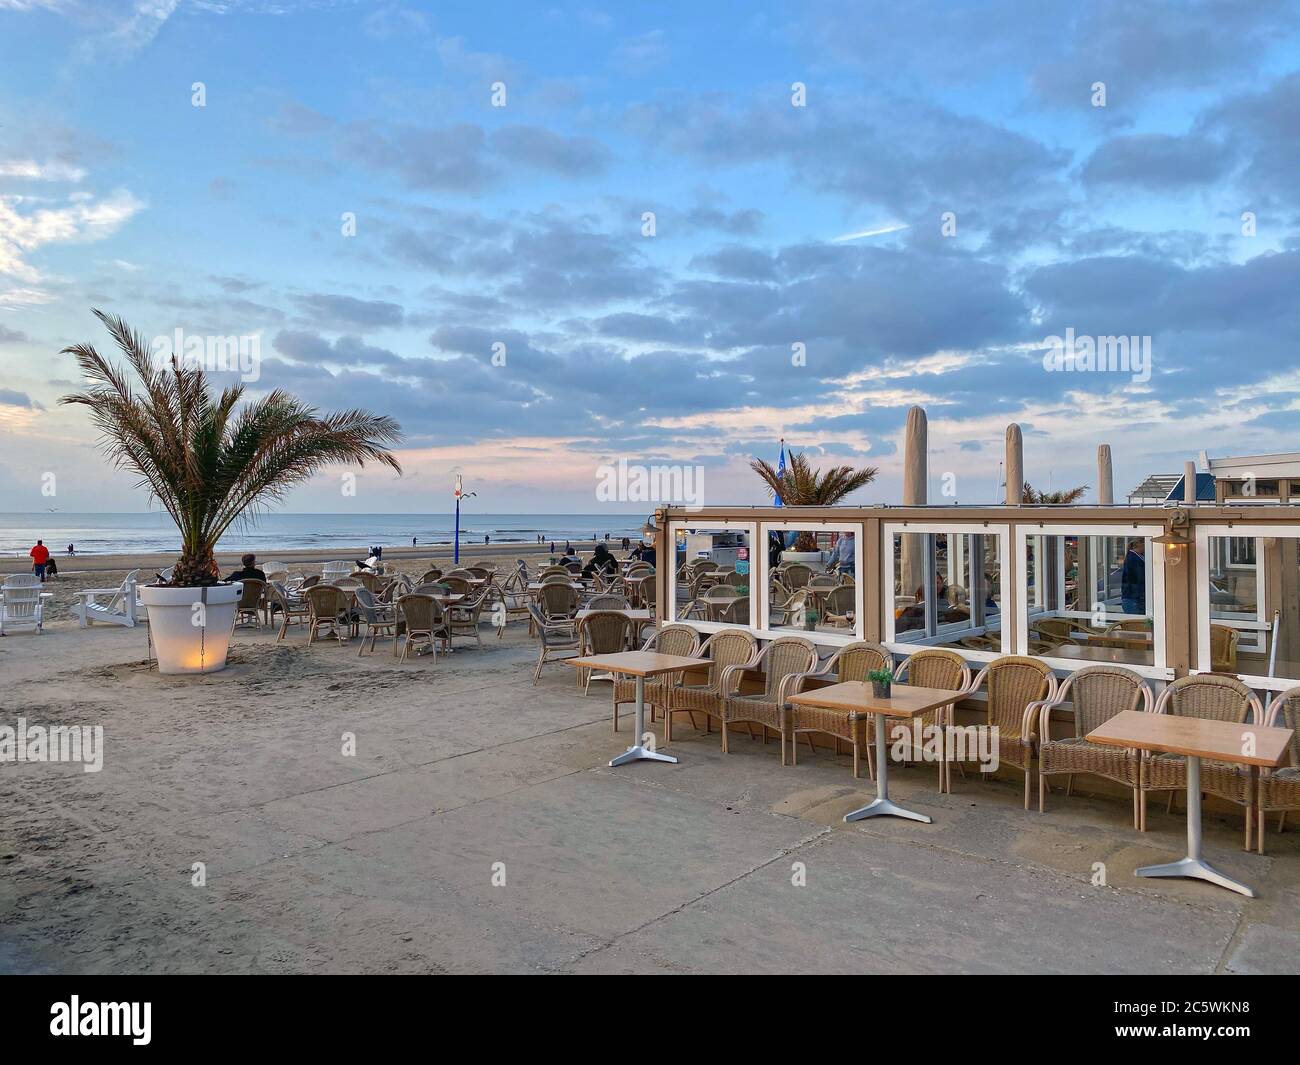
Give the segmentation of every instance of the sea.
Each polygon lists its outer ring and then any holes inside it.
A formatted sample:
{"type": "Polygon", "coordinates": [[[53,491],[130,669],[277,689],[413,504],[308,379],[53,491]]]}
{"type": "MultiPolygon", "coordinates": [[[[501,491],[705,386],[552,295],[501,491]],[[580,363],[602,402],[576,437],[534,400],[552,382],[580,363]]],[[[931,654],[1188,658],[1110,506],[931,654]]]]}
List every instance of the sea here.
{"type": "MultiPolygon", "coordinates": [[[[305,514],[270,512],[233,526],[218,544],[218,550],[263,553],[279,549],[363,548],[367,546],[409,547],[414,537],[420,545],[450,544],[454,537],[454,516],[449,514],[305,514]]],[[[78,556],[172,551],[179,549],[180,534],[169,516],[163,512],[113,514],[49,512],[0,513],[0,556],[24,558],[39,537],[58,558],[74,543],[78,556]]],[[[548,543],[609,538],[618,542],[623,536],[639,539],[647,514],[501,514],[461,512],[460,543],[482,543],[486,535],[495,543],[536,543],[539,535],[548,543]]]]}

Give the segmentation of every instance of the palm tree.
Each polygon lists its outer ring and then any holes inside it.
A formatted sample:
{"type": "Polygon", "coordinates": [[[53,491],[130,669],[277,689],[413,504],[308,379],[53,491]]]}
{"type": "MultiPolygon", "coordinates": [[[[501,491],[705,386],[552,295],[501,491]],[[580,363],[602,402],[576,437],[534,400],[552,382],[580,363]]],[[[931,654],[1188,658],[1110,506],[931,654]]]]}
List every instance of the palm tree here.
{"type": "Polygon", "coordinates": [[[1079,486],[1071,489],[1048,492],[1044,492],[1033,488],[1029,482],[1024,482],[1021,502],[1028,505],[1035,504],[1069,504],[1078,501],[1088,489],[1089,485],[1079,486]]]}
{"type": "Polygon", "coordinates": [[[138,391],[127,373],[101,356],[92,345],[73,345],[61,353],[74,355],[89,388],[60,398],[60,403],[84,405],[102,436],[101,445],[116,467],[132,471],[166,509],[181,531],[182,549],[170,584],[180,587],[206,587],[220,582],[214,551],[218,539],[240,517],[284,496],[288,490],[328,465],[374,461],[402,472],[389,448],[403,438],[395,420],[358,409],[322,415],[280,389],[240,406],[244,385],[210,391],[202,368],[184,365],[174,353],[168,367],[156,366],[144,337],[118,317],[95,311],[138,378],[138,391]]]}
{"type": "MultiPolygon", "coordinates": [[[[779,495],[783,504],[793,506],[830,506],[839,502],[852,492],[872,482],[878,473],[878,467],[835,466],[823,471],[812,467],[805,454],[791,451],[785,472],[781,474],[766,461],[757,458],[751,461],[750,466],[760,477],[774,496],[779,495]]],[[[793,550],[804,551],[816,550],[815,535],[809,531],[803,531],[797,538],[793,550]]]]}

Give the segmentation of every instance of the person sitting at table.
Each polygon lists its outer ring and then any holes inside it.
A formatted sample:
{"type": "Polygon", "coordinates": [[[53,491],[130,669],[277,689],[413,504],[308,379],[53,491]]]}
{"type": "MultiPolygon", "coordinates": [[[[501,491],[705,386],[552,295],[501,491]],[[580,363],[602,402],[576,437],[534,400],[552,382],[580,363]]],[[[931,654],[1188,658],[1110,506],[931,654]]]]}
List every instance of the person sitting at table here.
{"type": "Polygon", "coordinates": [[[266,576],[263,570],[257,567],[255,554],[248,553],[241,556],[242,568],[233,572],[224,579],[228,582],[239,581],[247,579],[256,579],[266,583],[266,576]]]}
{"type": "Polygon", "coordinates": [[[608,549],[604,543],[597,543],[592,559],[583,567],[582,574],[584,578],[590,578],[595,572],[606,576],[617,571],[618,562],[614,555],[610,553],[608,549]]]}

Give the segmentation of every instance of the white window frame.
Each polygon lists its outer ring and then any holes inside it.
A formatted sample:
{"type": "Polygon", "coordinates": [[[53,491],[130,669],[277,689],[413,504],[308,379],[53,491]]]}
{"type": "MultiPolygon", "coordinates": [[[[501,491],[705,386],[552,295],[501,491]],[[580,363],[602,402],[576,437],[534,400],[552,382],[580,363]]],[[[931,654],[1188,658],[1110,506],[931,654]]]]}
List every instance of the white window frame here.
{"type": "MultiPolygon", "coordinates": [[[[1062,546],[1065,536],[1142,538],[1150,541],[1150,549],[1146,552],[1147,602],[1153,625],[1153,665],[1127,665],[1123,667],[1150,679],[1172,680],[1174,673],[1167,663],[1165,631],[1164,547],[1153,541],[1165,532],[1163,525],[1087,525],[1054,523],[1041,525],[1017,525],[1016,532],[1015,570],[1017,637],[1017,655],[1028,655],[1029,617],[1027,597],[1028,581],[1028,541],[1030,537],[1057,537],[1062,546]]],[[[1034,655],[1055,670],[1070,672],[1104,662],[1061,658],[1048,655],[1034,655]]],[[[1058,610],[1055,616],[1092,619],[1092,612],[1058,610]]]]}
{"type": "MultiPolygon", "coordinates": [[[[805,519],[793,520],[764,521],[759,524],[758,548],[751,550],[751,570],[756,561],[761,561],[762,593],[759,603],[759,626],[755,635],[761,639],[776,639],[784,636],[799,635],[818,645],[839,647],[864,639],[866,579],[864,568],[864,549],[865,527],[862,523],[844,522],[822,522],[805,519]],[[855,618],[853,634],[824,631],[809,632],[788,627],[772,628],[770,621],[769,583],[767,541],[767,534],[771,531],[847,532],[854,534],[855,560],[855,618]],[[761,555],[761,560],[754,560],[755,550],[761,555]]],[[[751,595],[755,585],[751,581],[751,595]]]]}
{"type": "Polygon", "coordinates": [[[675,520],[668,522],[668,545],[672,553],[672,562],[667,577],[667,601],[669,605],[665,624],[676,624],[685,625],[705,634],[739,626],[696,619],[677,619],[677,578],[676,545],[677,533],[692,529],[709,531],[720,530],[739,530],[748,533],[750,560],[750,621],[741,626],[757,633],[754,589],[755,563],[755,546],[758,541],[758,522],[711,519],[705,519],[699,521],[675,520]]]}
{"type": "Polygon", "coordinates": [[[1000,650],[996,652],[982,651],[957,646],[944,649],[957,651],[965,660],[987,662],[1010,653],[1007,620],[1009,606],[1008,595],[1010,587],[1007,564],[1010,526],[1006,524],[947,524],[900,522],[882,522],[882,567],[878,594],[881,601],[884,637],[881,643],[892,652],[904,655],[931,648],[936,645],[901,642],[896,638],[894,605],[895,536],[907,534],[934,534],[995,536],[999,538],[999,575],[1002,598],[1000,614],[1000,650]]]}
{"type": "MultiPolygon", "coordinates": [[[[1272,622],[1263,620],[1261,612],[1265,607],[1265,555],[1258,540],[1264,538],[1300,539],[1300,528],[1293,526],[1233,526],[1225,525],[1197,525],[1196,530],[1196,594],[1197,666],[1190,673],[1212,672],[1212,659],[1210,645],[1211,604],[1209,591],[1210,537],[1253,537],[1256,541],[1256,621],[1232,623],[1230,619],[1217,619],[1216,623],[1226,624],[1245,633],[1254,632],[1261,653],[1266,646],[1264,634],[1272,630],[1272,622]]],[[[1251,687],[1274,691],[1283,691],[1300,684],[1300,680],[1237,673],[1238,678],[1251,687]]]]}

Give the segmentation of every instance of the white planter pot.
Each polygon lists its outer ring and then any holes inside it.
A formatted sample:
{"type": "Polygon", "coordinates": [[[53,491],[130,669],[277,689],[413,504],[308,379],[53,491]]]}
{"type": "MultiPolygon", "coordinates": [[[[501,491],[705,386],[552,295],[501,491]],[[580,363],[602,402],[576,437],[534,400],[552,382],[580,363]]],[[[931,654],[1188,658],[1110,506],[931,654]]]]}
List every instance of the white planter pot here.
{"type": "Polygon", "coordinates": [[[225,667],[237,607],[242,591],[242,583],[236,582],[203,588],[139,587],[139,596],[148,613],[151,637],[160,672],[164,674],[202,673],[218,671],[225,667]]]}

